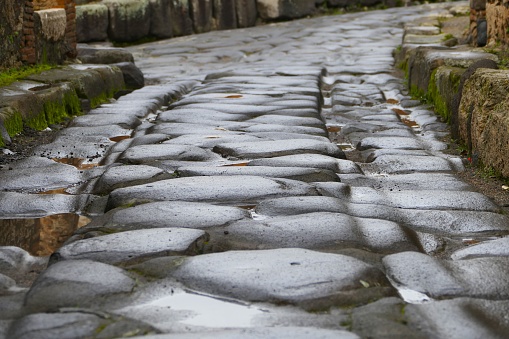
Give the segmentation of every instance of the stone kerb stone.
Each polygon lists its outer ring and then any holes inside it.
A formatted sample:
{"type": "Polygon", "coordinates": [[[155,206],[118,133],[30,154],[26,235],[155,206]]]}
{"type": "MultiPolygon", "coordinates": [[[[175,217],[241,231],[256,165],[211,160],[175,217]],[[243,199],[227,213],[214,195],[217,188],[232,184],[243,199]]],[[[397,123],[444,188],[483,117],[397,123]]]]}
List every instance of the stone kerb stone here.
{"type": "Polygon", "coordinates": [[[484,165],[492,167],[505,177],[509,177],[509,133],[509,101],[507,89],[509,85],[509,70],[478,69],[465,84],[459,110],[459,131],[461,139],[467,142],[474,160],[478,160],[484,165]]]}
{"type": "Polygon", "coordinates": [[[284,19],[289,19],[300,18],[312,14],[315,10],[315,0],[257,0],[257,6],[258,12],[260,17],[265,20],[284,19]]]}
{"type": "Polygon", "coordinates": [[[128,42],[138,40],[149,35],[150,27],[150,19],[149,0],[107,0],[102,2],[108,7],[109,18],[108,35],[111,40],[122,42],[128,42]]]}
{"type": "Polygon", "coordinates": [[[210,31],[212,27],[212,0],[189,0],[191,18],[193,23],[193,28],[195,33],[201,33],[210,31]]]}
{"type": "Polygon", "coordinates": [[[107,39],[108,19],[108,7],[103,4],[96,3],[94,4],[89,4],[76,7],[76,13],[77,39],[79,42],[98,41],[102,41],[107,39]]]}
{"type": "MultiPolygon", "coordinates": [[[[489,0],[485,2],[485,14],[487,26],[488,43],[493,43],[497,42],[508,43],[509,41],[509,33],[508,35],[509,23],[508,19],[509,17],[509,0],[489,0]]],[[[482,2],[480,1],[474,1],[477,2],[482,2]]]]}

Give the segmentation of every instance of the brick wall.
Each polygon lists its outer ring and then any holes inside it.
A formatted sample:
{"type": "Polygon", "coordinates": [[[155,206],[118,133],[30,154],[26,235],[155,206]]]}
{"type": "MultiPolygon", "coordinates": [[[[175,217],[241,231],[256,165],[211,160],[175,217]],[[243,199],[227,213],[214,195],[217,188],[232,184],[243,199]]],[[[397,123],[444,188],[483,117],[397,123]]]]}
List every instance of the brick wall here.
{"type": "Polygon", "coordinates": [[[76,58],[76,13],[74,0],[2,0],[2,9],[0,13],[0,71],[6,69],[20,66],[23,64],[33,64],[44,61],[57,62],[63,61],[66,57],[71,58],[76,58]],[[35,18],[35,11],[60,8],[65,10],[66,16],[66,23],[65,36],[61,42],[61,47],[54,49],[54,53],[61,54],[61,56],[45,60],[41,56],[46,54],[39,50],[44,44],[44,38],[36,25],[35,18]]]}

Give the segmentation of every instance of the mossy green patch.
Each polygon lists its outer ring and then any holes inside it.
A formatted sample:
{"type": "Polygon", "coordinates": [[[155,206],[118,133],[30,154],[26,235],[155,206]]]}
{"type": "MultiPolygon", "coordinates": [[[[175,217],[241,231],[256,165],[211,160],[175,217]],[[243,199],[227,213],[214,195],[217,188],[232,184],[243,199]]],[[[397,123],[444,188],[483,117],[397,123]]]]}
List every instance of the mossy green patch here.
{"type": "Polygon", "coordinates": [[[14,112],[14,114],[6,119],[3,123],[5,128],[10,136],[13,136],[19,133],[23,130],[23,123],[21,113],[17,112],[14,112]]]}
{"type": "Polygon", "coordinates": [[[53,68],[53,66],[45,64],[39,64],[32,66],[26,66],[15,68],[0,72],[0,86],[6,86],[14,82],[34,74],[38,74],[49,69],[53,68]]]}
{"type": "Polygon", "coordinates": [[[46,115],[42,113],[41,114],[37,114],[29,118],[24,120],[24,123],[29,127],[36,130],[43,130],[47,128],[48,127],[48,123],[46,119],[46,115]]]}
{"type": "MultiPolygon", "coordinates": [[[[447,123],[451,123],[451,116],[452,112],[448,101],[452,100],[452,93],[456,93],[458,92],[461,76],[461,75],[451,70],[447,73],[442,73],[448,75],[447,79],[438,79],[438,73],[439,69],[437,69],[432,72],[430,79],[426,96],[429,102],[434,105],[434,109],[436,113],[440,115],[447,123]],[[444,93],[441,93],[441,89],[439,86],[439,81],[445,81],[447,86],[447,90],[449,98],[444,97],[444,93]]],[[[443,85],[442,86],[442,90],[444,90],[443,85]]]]}

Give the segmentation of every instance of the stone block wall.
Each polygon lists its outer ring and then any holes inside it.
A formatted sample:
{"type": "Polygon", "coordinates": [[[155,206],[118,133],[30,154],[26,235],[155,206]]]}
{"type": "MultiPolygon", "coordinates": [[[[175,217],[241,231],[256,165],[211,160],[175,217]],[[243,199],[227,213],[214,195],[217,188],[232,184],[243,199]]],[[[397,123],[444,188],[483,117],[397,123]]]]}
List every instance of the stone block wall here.
{"type": "Polygon", "coordinates": [[[405,4],[405,0],[101,0],[75,0],[77,7],[77,38],[79,42],[103,41],[108,40],[119,42],[132,42],[141,41],[146,38],[166,38],[207,32],[213,30],[223,30],[255,26],[260,21],[288,20],[305,17],[313,14],[318,11],[320,7],[339,8],[355,6],[362,7],[380,5],[391,7],[405,4]]]}
{"type": "Polygon", "coordinates": [[[0,11],[0,64],[0,70],[16,67],[26,64],[33,64],[43,62],[60,63],[67,57],[76,58],[76,16],[74,0],[2,0],[2,11],[0,11]]]}

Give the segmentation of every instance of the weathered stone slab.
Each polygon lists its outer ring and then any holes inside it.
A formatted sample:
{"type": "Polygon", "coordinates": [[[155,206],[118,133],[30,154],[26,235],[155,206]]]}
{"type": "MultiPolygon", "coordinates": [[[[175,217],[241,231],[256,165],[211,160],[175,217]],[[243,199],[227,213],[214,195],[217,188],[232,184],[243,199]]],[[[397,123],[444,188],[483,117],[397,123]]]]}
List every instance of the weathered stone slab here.
{"type": "Polygon", "coordinates": [[[170,174],[163,170],[156,167],[141,165],[126,165],[122,166],[117,166],[111,167],[105,171],[103,175],[99,179],[94,188],[94,192],[105,193],[117,188],[130,186],[147,183],[164,179],[169,179],[170,174]]]}
{"type": "Polygon", "coordinates": [[[0,190],[9,191],[23,190],[36,191],[47,190],[71,186],[78,183],[83,180],[83,175],[74,167],[69,165],[61,164],[50,159],[34,156],[26,159],[17,166],[16,163],[12,165],[13,170],[0,170],[0,190]]]}
{"type": "Polygon", "coordinates": [[[248,116],[241,114],[230,113],[226,113],[214,110],[206,109],[190,109],[185,107],[180,109],[174,109],[160,113],[157,118],[158,121],[167,122],[195,123],[198,123],[202,120],[231,121],[241,121],[246,120],[248,116]]]}
{"type": "Polygon", "coordinates": [[[340,149],[335,144],[306,139],[293,139],[295,140],[275,141],[263,141],[255,142],[233,143],[219,144],[213,148],[214,151],[226,157],[226,156],[240,158],[256,158],[275,157],[288,155],[305,154],[319,154],[331,156],[337,158],[345,158],[344,152],[340,149]]]}
{"type": "Polygon", "coordinates": [[[216,29],[220,30],[231,29],[237,28],[237,18],[235,6],[236,0],[213,0],[213,10],[216,27],[216,29]]]}
{"type": "Polygon", "coordinates": [[[366,298],[372,299],[393,293],[383,273],[374,267],[347,256],[315,252],[301,249],[278,249],[274,250],[236,251],[204,255],[188,258],[170,275],[190,288],[198,291],[245,300],[295,304],[312,309],[325,309],[335,305],[359,304],[366,298]],[[361,285],[360,280],[364,281],[368,287],[361,285]]]}
{"type": "Polygon", "coordinates": [[[147,36],[150,30],[150,13],[149,0],[106,0],[101,2],[108,7],[109,19],[108,36],[112,41],[129,42],[135,41],[147,36]]]}
{"type": "Polygon", "coordinates": [[[416,138],[398,137],[371,137],[363,138],[357,146],[356,148],[361,151],[372,148],[379,149],[388,149],[386,148],[395,149],[402,149],[419,150],[423,149],[423,145],[416,138]]]}
{"type": "Polygon", "coordinates": [[[289,126],[306,126],[311,127],[324,128],[324,122],[318,118],[304,117],[297,117],[281,115],[262,115],[264,116],[257,117],[249,120],[250,123],[265,124],[277,124],[289,126]]]}
{"type": "Polygon", "coordinates": [[[290,339],[304,339],[312,337],[318,339],[360,339],[356,334],[345,331],[310,327],[257,327],[255,328],[230,329],[191,333],[166,334],[162,335],[153,336],[133,337],[139,339],[143,338],[150,339],[172,339],[176,338],[189,339],[211,339],[215,338],[236,339],[241,337],[245,339],[271,338],[290,339]]]}
{"type": "Polygon", "coordinates": [[[204,242],[208,240],[208,237],[204,231],[184,228],[153,228],[149,229],[128,231],[79,240],[65,245],[55,252],[54,257],[59,260],[65,260],[88,259],[110,264],[129,263],[161,256],[178,255],[188,255],[195,254],[203,249],[204,242]]]}
{"type": "Polygon", "coordinates": [[[368,164],[362,164],[361,167],[364,172],[374,172],[392,174],[401,174],[415,172],[444,172],[453,171],[454,169],[450,162],[443,158],[434,156],[430,156],[408,155],[404,157],[396,155],[392,155],[380,155],[372,162],[368,164]]]}
{"type": "Polygon", "coordinates": [[[108,17],[108,7],[100,3],[95,3],[93,4],[89,4],[78,6],[76,6],[76,38],[78,42],[103,41],[107,39],[108,17]]]}
{"type": "Polygon", "coordinates": [[[220,176],[243,175],[261,176],[266,177],[279,178],[283,178],[308,182],[335,181],[340,181],[338,177],[334,172],[327,170],[314,168],[294,167],[281,167],[259,166],[234,166],[212,167],[204,167],[194,166],[192,167],[182,167],[178,169],[177,173],[179,177],[199,176],[220,176]]]}
{"type": "Polygon", "coordinates": [[[171,38],[173,35],[172,19],[173,5],[173,0],[149,0],[150,16],[150,27],[149,31],[150,35],[154,36],[158,38],[171,38]]]}
{"type": "Polygon", "coordinates": [[[292,133],[307,134],[321,136],[327,137],[327,132],[322,128],[303,126],[291,126],[293,125],[288,126],[281,124],[257,124],[242,129],[247,132],[253,133],[274,132],[280,133],[281,132],[292,133]]]}
{"type": "Polygon", "coordinates": [[[439,260],[417,252],[404,252],[387,256],[383,260],[388,276],[394,281],[405,288],[425,294],[432,298],[438,298],[468,296],[478,298],[505,300],[509,299],[509,293],[505,287],[505,282],[508,278],[507,268],[509,264],[509,257],[491,257],[453,261],[439,260]]]}
{"type": "Polygon", "coordinates": [[[193,28],[195,33],[202,33],[210,31],[212,27],[212,0],[189,0],[190,12],[190,16],[193,24],[193,28]]]}
{"type": "Polygon", "coordinates": [[[149,325],[139,321],[103,312],[95,312],[90,310],[84,311],[77,310],[58,313],[39,313],[27,315],[15,321],[11,326],[8,332],[8,336],[14,338],[65,338],[92,337],[100,333],[101,336],[116,337],[121,337],[128,333],[159,333],[159,331],[149,325]]]}
{"type": "Polygon", "coordinates": [[[264,140],[264,139],[254,136],[246,134],[224,134],[219,135],[201,135],[199,134],[183,135],[164,142],[164,144],[169,144],[190,145],[198,147],[211,149],[217,145],[225,143],[244,142],[255,142],[264,140]]]}
{"type": "Polygon", "coordinates": [[[88,127],[118,125],[123,128],[128,129],[133,129],[141,124],[140,120],[133,116],[126,115],[112,114],[94,114],[90,115],[86,115],[78,117],[74,119],[71,124],[74,127],[88,127]]]}
{"type": "Polygon", "coordinates": [[[505,237],[498,239],[484,242],[461,249],[455,252],[450,257],[455,260],[468,259],[484,257],[509,257],[509,237],[505,237]]]}
{"type": "Polygon", "coordinates": [[[362,173],[362,172],[358,165],[352,161],[334,158],[326,155],[316,154],[300,154],[296,155],[290,155],[277,157],[254,159],[249,162],[248,166],[264,166],[287,167],[309,167],[327,169],[339,173],[362,173]]]}
{"type": "Polygon", "coordinates": [[[405,316],[408,320],[407,326],[426,338],[444,338],[459,339],[467,337],[490,338],[503,338],[509,329],[509,323],[505,315],[505,310],[509,307],[509,303],[505,300],[501,301],[466,298],[456,298],[452,300],[437,301],[421,304],[406,305],[405,310],[405,316]],[[454,317],[449,316],[454,313],[454,317]]]}
{"type": "Polygon", "coordinates": [[[346,248],[354,248],[365,249],[378,253],[391,253],[408,250],[418,250],[418,245],[395,223],[382,220],[357,218],[338,213],[321,212],[317,213],[301,214],[296,216],[278,217],[260,220],[248,220],[236,222],[224,229],[228,232],[213,238],[212,242],[223,248],[230,249],[300,248],[333,251],[346,248]]]}
{"type": "Polygon", "coordinates": [[[157,201],[174,201],[217,202],[244,203],[257,201],[262,198],[285,196],[316,195],[315,189],[310,185],[297,181],[285,179],[272,179],[249,176],[213,176],[209,177],[198,177],[180,178],[160,181],[150,184],[122,188],[114,190],[110,195],[108,204],[110,209],[128,204],[136,204],[157,201]]]}
{"type": "Polygon", "coordinates": [[[300,18],[309,15],[315,11],[315,0],[301,0],[297,1],[281,0],[257,0],[257,4],[258,12],[260,17],[265,20],[284,19],[291,19],[300,18]]]}
{"type": "Polygon", "coordinates": [[[171,18],[172,30],[174,36],[178,36],[189,35],[193,34],[193,23],[191,19],[190,9],[188,0],[172,0],[173,4],[173,9],[171,18]]]}
{"type": "Polygon", "coordinates": [[[115,209],[106,213],[104,216],[94,220],[88,225],[79,230],[83,233],[103,228],[123,231],[150,228],[165,228],[169,227],[190,228],[204,228],[224,226],[232,222],[246,218],[250,218],[250,213],[246,210],[241,208],[215,205],[203,203],[176,201],[169,202],[155,202],[129,208],[121,209],[115,209]]]}
{"type": "Polygon", "coordinates": [[[256,0],[236,0],[235,5],[237,20],[237,24],[238,28],[242,28],[251,27],[256,25],[256,21],[258,16],[256,4],[256,0]]]}
{"type": "Polygon", "coordinates": [[[127,163],[134,164],[148,163],[156,161],[167,160],[198,161],[213,160],[216,156],[211,152],[194,146],[186,145],[154,144],[156,145],[141,145],[132,147],[125,151],[119,160],[127,163]]]}
{"type": "Polygon", "coordinates": [[[26,297],[25,302],[27,309],[33,312],[38,312],[51,311],[63,307],[99,307],[100,304],[105,305],[107,299],[119,295],[125,295],[131,293],[135,285],[135,281],[126,274],[122,269],[112,266],[88,260],[67,260],[55,264],[51,266],[42,273],[33,284],[26,297]]]}

